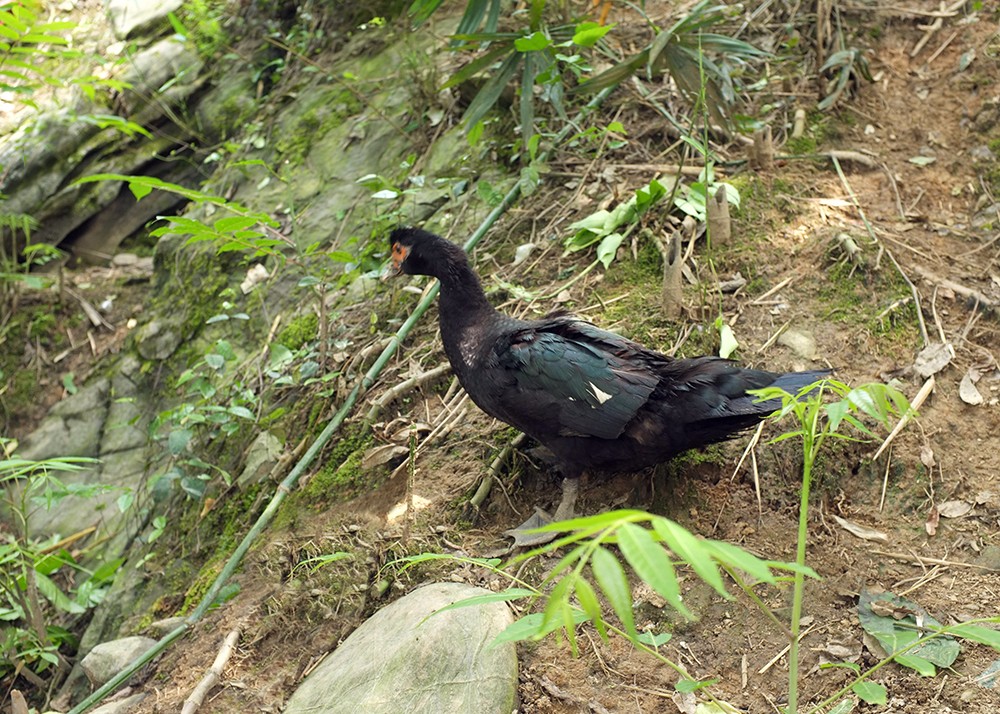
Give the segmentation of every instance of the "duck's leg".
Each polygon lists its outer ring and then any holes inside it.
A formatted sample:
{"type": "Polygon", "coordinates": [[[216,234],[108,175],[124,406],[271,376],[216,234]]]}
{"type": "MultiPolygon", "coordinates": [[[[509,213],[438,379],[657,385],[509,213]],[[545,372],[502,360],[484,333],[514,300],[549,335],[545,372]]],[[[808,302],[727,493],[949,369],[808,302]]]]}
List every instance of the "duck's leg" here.
{"type": "Polygon", "coordinates": [[[575,504],[578,496],[579,486],[579,477],[568,477],[563,479],[561,486],[562,492],[561,499],[553,518],[554,521],[561,521],[570,519],[575,517],[575,504]]]}
{"type": "Polygon", "coordinates": [[[562,496],[553,518],[537,506],[534,514],[518,527],[504,532],[514,538],[514,547],[535,547],[551,542],[560,534],[556,531],[536,533],[526,532],[547,525],[555,521],[563,521],[575,517],[575,506],[579,489],[579,477],[565,477],[561,483],[562,496]]]}

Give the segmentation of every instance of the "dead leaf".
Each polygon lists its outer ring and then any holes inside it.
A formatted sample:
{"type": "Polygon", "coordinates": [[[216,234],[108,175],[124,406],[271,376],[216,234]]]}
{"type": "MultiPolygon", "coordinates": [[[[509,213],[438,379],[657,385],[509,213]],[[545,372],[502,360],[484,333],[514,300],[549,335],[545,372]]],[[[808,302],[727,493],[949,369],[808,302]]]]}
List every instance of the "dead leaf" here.
{"type": "Polygon", "coordinates": [[[913,365],[915,370],[925,379],[943,370],[951,361],[953,357],[953,349],[950,344],[932,343],[923,349],[916,357],[913,365]]]}
{"type": "Polygon", "coordinates": [[[984,400],[975,383],[979,381],[981,375],[976,369],[970,368],[963,377],[960,383],[959,390],[959,397],[966,403],[974,406],[982,404],[984,400]]]}
{"type": "Polygon", "coordinates": [[[532,243],[526,243],[519,246],[516,250],[514,259],[511,265],[515,266],[519,265],[525,261],[538,246],[532,243]]]}
{"type": "Polygon", "coordinates": [[[902,604],[885,599],[872,599],[870,603],[871,612],[876,615],[882,617],[890,617],[896,620],[900,620],[911,616],[919,620],[924,614],[902,604]]]}
{"type": "Polygon", "coordinates": [[[571,293],[567,290],[563,290],[555,297],[555,302],[560,303],[564,303],[570,301],[572,298],[571,293]]]}
{"type": "Polygon", "coordinates": [[[929,536],[935,536],[939,524],[940,514],[938,510],[935,506],[931,506],[931,510],[929,511],[927,519],[925,522],[925,530],[929,536]]]}
{"type": "Polygon", "coordinates": [[[675,691],[671,696],[673,702],[680,714],[695,714],[697,705],[697,699],[693,692],[679,692],[675,691]]]}
{"type": "Polygon", "coordinates": [[[831,642],[824,645],[820,653],[820,662],[833,663],[857,661],[861,655],[861,647],[853,643],[849,646],[835,642],[831,642]]]}
{"type": "Polygon", "coordinates": [[[371,448],[364,454],[361,465],[361,470],[366,470],[389,463],[406,455],[409,453],[409,449],[405,447],[393,444],[385,444],[371,448]]]}
{"type": "Polygon", "coordinates": [[[833,519],[843,528],[853,535],[862,539],[871,541],[888,542],[888,536],[881,532],[864,527],[837,516],[833,515],[833,519]]]}
{"type": "Polygon", "coordinates": [[[396,427],[390,432],[388,432],[388,439],[393,442],[401,444],[408,444],[411,436],[415,430],[418,437],[428,433],[433,429],[429,424],[422,422],[406,422],[405,419],[401,425],[393,425],[396,427]]]}
{"type": "Polygon", "coordinates": [[[929,470],[934,468],[936,464],[933,450],[930,445],[925,443],[921,448],[920,455],[920,461],[929,470]]]}
{"type": "Polygon", "coordinates": [[[664,598],[654,591],[647,583],[641,581],[632,589],[632,595],[633,603],[639,604],[644,603],[648,604],[656,608],[661,609],[666,606],[667,602],[664,598]]]}
{"type": "Polygon", "coordinates": [[[973,509],[973,504],[960,500],[951,500],[938,505],[937,508],[941,516],[947,518],[955,518],[963,516],[969,513],[973,509]]]}

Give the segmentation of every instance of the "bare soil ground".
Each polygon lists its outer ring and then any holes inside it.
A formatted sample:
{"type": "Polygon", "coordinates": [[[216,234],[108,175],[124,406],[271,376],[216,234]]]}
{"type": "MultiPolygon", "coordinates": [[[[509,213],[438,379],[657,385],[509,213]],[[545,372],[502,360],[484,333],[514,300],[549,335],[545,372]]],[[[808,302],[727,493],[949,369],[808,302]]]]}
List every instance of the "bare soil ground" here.
{"type": "MultiPolygon", "coordinates": [[[[896,9],[843,14],[844,23],[864,23],[873,83],[864,83],[829,116],[810,115],[810,127],[820,127],[817,149],[862,151],[874,159],[872,167],[845,160],[843,180],[827,160],[786,159],[745,183],[744,207],[735,224],[736,245],[715,255],[720,278],[740,270],[754,288],[723,298],[722,307],[742,344],[737,359],[779,370],[829,365],[849,384],[896,378],[911,399],[925,381],[910,368],[924,341],[909,292],[892,259],[917,289],[929,342],[947,342],[956,352],[919,416],[894,442],[887,456],[871,461],[876,444],[837,445],[823,458],[812,509],[808,562],[823,578],[807,588],[803,686],[805,701],[817,702],[848,682],[847,670],[818,668],[822,659],[847,659],[867,668],[879,660],[864,640],[855,609],[860,590],[889,590],[917,601],[942,623],[1000,614],[1000,415],[997,366],[1000,269],[996,225],[973,227],[973,217],[991,204],[997,160],[981,149],[1000,138],[1000,64],[995,12],[980,12],[975,23],[953,14],[915,54],[936,2],[901,2],[896,9]],[[815,362],[769,340],[785,324],[816,338],[815,362]],[[841,231],[854,236],[866,260],[852,272],[831,247],[841,231]],[[983,403],[974,407],[959,398],[959,383],[971,367],[979,371],[983,403]],[[843,529],[833,516],[882,532],[884,540],[864,540],[843,529]],[[976,311],[962,292],[946,280],[982,294],[995,308],[976,311]],[[945,518],[938,507],[955,500],[971,506],[960,516],[945,518]],[[878,241],[869,239],[864,220],[870,221],[878,241]]],[[[477,519],[461,520],[463,506],[510,433],[447,389],[449,379],[396,405],[383,418],[454,426],[420,453],[413,486],[419,509],[407,535],[404,521],[389,515],[407,494],[405,472],[385,481],[378,489],[322,512],[301,514],[251,553],[240,577],[241,593],[162,657],[138,688],[151,693],[142,711],[176,711],[212,661],[226,631],[242,627],[240,645],[203,712],[275,711],[317,661],[370,613],[429,578],[456,578],[498,590],[507,584],[482,569],[455,566],[399,572],[379,568],[401,555],[433,550],[486,556],[504,548],[503,532],[537,505],[552,507],[559,494],[556,477],[520,455],[506,468],[477,519]],[[310,556],[339,550],[352,551],[355,557],[309,576],[292,568],[310,556]]],[[[731,541],[772,560],[794,560],[799,458],[792,443],[757,447],[757,481],[749,466],[733,472],[745,439],[655,473],[585,483],[578,508],[586,514],[622,506],[641,507],[668,516],[703,536],[731,541]]],[[[635,95],[621,91],[602,111],[627,125],[632,143],[614,156],[613,166],[556,163],[541,192],[523,202],[478,253],[480,270],[543,291],[565,266],[583,262],[551,248],[530,274],[508,265],[515,245],[542,242],[616,192],[632,191],[650,176],[627,165],[670,162],[663,122],[635,95]]],[[[690,574],[683,581],[684,597],[699,619],[687,625],[637,591],[637,622],[674,635],[664,652],[699,678],[717,678],[712,693],[747,712],[777,712],[788,691],[784,636],[744,597],[726,602],[690,574]]],[[[677,674],[617,638],[605,643],[584,627],[578,658],[554,638],[520,647],[520,708],[525,714],[692,711],[673,692],[677,674]]],[[[658,313],[657,264],[643,269],[624,254],[608,273],[573,285],[568,306],[656,348],[693,355],[712,342],[699,327],[688,336],[658,313]]],[[[892,664],[873,676],[890,691],[886,712],[1000,712],[1000,692],[976,681],[998,654],[969,644],[952,668],[928,679],[892,664]]],[[[444,359],[429,319],[369,400],[403,376],[439,365],[444,359]]],[[[780,618],[788,618],[788,593],[774,589],[764,597],[780,618]]],[[[789,87],[807,108],[815,103],[815,85],[804,80],[789,87]]],[[[555,561],[535,558],[520,575],[539,581],[555,561]]],[[[702,296],[691,286],[685,296],[697,323],[702,296]]],[[[711,279],[704,254],[696,250],[697,275],[711,279]]],[[[524,309],[513,299],[504,309],[524,309]]],[[[736,143],[728,155],[742,158],[736,143]]]]}

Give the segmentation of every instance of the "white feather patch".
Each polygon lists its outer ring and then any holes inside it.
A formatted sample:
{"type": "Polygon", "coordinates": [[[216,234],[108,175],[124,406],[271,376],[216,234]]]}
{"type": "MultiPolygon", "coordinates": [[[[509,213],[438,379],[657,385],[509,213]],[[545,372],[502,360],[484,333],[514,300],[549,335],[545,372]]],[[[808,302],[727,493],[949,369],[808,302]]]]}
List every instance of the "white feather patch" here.
{"type": "Polygon", "coordinates": [[[591,382],[589,385],[593,391],[594,395],[600,404],[602,405],[607,401],[612,398],[612,395],[603,391],[591,382]]]}

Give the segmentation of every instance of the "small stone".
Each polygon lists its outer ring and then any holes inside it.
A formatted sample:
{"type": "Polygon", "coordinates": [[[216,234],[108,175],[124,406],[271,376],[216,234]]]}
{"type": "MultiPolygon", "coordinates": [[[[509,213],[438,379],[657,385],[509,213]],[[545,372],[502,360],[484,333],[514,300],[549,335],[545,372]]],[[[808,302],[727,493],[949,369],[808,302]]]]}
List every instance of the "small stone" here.
{"type": "Polygon", "coordinates": [[[777,343],[787,347],[792,350],[795,354],[806,359],[813,360],[817,358],[817,348],[815,339],[811,333],[801,330],[792,328],[783,332],[777,339],[777,343]]]}
{"type": "Polygon", "coordinates": [[[146,360],[165,360],[173,354],[182,342],[182,336],[178,330],[160,320],[153,320],[138,329],[136,334],[137,346],[140,355],[146,360]]]}
{"type": "Polygon", "coordinates": [[[102,643],[94,647],[80,662],[81,666],[89,681],[95,686],[103,685],[128,666],[156,644],[156,640],[147,637],[133,636],[102,643]]]}

